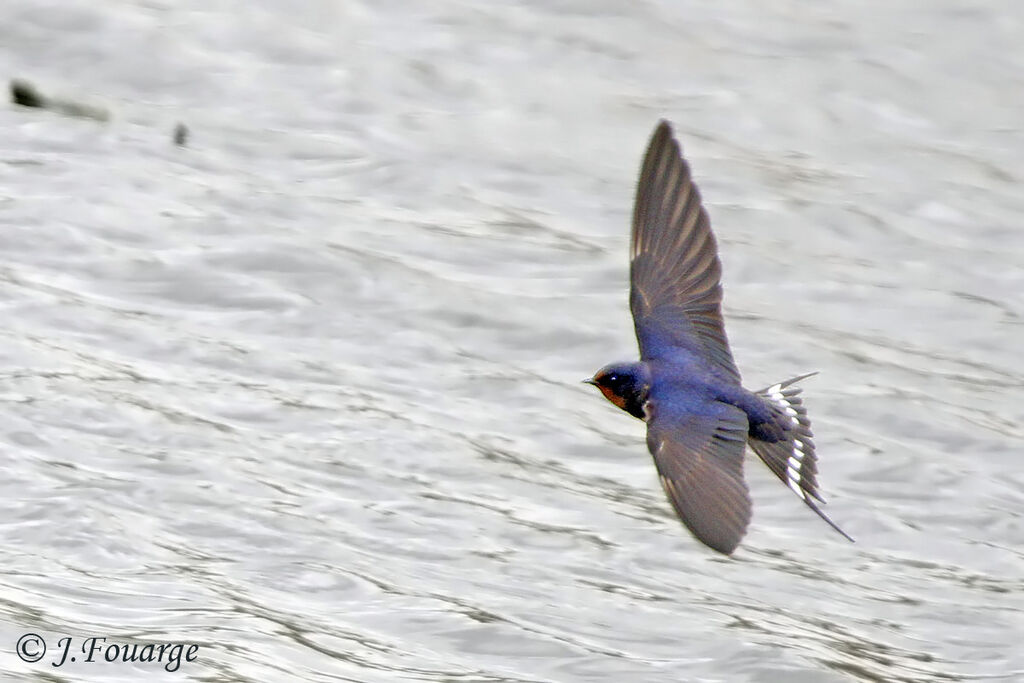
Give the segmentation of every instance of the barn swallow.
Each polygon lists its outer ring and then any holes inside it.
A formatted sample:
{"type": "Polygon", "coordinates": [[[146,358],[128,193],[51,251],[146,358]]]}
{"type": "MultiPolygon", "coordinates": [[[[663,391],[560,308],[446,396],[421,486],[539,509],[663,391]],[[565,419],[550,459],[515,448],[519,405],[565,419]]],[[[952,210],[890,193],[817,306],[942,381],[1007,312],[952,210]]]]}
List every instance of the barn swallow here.
{"type": "Polygon", "coordinates": [[[660,121],[652,136],[640,172],[632,222],[630,305],[640,352],[640,362],[608,364],[586,382],[595,385],[611,403],[647,423],[647,443],[667,496],[679,518],[698,540],[720,553],[732,554],[744,535],[751,517],[751,501],[742,472],[747,443],[766,466],[824,521],[850,541],[854,540],[824,514],[817,504],[825,502],[818,490],[817,463],[810,422],[796,383],[811,375],[802,375],[754,392],[744,389],[727,340],[721,310],[723,294],[716,241],[698,191],[668,122],[660,121]]]}

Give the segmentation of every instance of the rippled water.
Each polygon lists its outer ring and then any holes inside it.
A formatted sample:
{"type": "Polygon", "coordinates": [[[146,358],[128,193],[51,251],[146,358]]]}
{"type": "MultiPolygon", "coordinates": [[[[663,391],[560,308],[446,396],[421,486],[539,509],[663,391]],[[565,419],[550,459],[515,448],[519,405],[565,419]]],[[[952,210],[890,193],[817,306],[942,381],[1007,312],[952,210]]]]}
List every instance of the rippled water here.
{"type": "Polygon", "coordinates": [[[7,0],[0,9],[0,54],[10,77],[29,78],[45,91],[109,108],[109,124],[14,106],[0,107],[0,368],[3,426],[0,436],[0,666],[10,680],[401,681],[1024,681],[1024,376],[1018,363],[1024,335],[1024,126],[1024,14],[1015,3],[704,3],[520,2],[122,2],[7,0]],[[831,515],[859,541],[847,545],[753,460],[747,470],[756,506],[751,532],[733,560],[706,551],[671,516],[643,443],[643,427],[578,382],[602,364],[636,354],[626,300],[628,215],[641,152],[658,117],[674,120],[711,211],[725,263],[727,327],[749,388],[820,369],[806,385],[831,515]],[[56,663],[62,636],[78,645],[91,635],[122,643],[198,642],[198,657],[170,673],[159,664],[56,663]],[[50,643],[46,657],[32,664],[18,659],[14,642],[30,632],[50,643]],[[170,144],[177,121],[192,131],[187,148],[170,144]]]}

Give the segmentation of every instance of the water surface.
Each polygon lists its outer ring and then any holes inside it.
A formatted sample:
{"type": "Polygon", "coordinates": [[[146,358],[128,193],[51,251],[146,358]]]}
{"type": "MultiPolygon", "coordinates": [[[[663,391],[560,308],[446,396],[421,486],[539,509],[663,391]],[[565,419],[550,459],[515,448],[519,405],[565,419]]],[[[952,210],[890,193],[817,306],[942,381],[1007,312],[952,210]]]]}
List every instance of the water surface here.
{"type": "Polygon", "coordinates": [[[1022,14],[1015,4],[880,3],[765,6],[761,3],[461,2],[100,2],[8,0],[0,11],[0,53],[11,77],[31,78],[42,90],[109,108],[109,124],[14,106],[0,107],[0,367],[3,428],[0,432],[0,666],[10,680],[381,681],[635,681],[768,682],[1024,680],[1023,374],[1019,368],[1024,306],[1022,14]],[[644,446],[643,427],[578,382],[602,364],[636,354],[626,302],[628,221],[634,181],[647,136],[660,116],[673,120],[711,212],[725,267],[727,329],[749,388],[818,369],[806,386],[831,516],[859,540],[853,546],[832,532],[755,461],[748,466],[756,514],[746,541],[732,560],[707,552],[673,519],[644,446]],[[113,642],[199,642],[199,657],[171,674],[155,665],[21,662],[13,644],[28,631],[46,638],[104,636],[113,642]],[[192,131],[187,148],[170,144],[177,121],[192,131]]]}

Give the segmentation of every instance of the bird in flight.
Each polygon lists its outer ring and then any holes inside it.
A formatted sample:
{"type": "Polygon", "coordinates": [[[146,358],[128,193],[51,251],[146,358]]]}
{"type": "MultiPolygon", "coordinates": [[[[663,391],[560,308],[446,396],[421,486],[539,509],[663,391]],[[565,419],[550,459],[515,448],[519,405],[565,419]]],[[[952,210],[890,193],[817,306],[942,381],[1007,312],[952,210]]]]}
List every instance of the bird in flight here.
{"type": "Polygon", "coordinates": [[[755,392],[744,389],[727,340],[722,317],[721,264],[707,214],[669,123],[661,120],[650,141],[639,177],[632,224],[630,305],[640,350],[640,362],[608,364],[586,382],[595,385],[610,402],[647,423],[647,444],[655,462],[663,488],[678,516],[698,540],[720,553],[731,554],[742,540],[751,517],[751,501],[742,472],[747,443],[769,469],[823,520],[848,540],[854,541],[822,512],[818,504],[824,502],[817,484],[817,460],[809,420],[796,383],[811,375],[802,375],[755,392]]]}

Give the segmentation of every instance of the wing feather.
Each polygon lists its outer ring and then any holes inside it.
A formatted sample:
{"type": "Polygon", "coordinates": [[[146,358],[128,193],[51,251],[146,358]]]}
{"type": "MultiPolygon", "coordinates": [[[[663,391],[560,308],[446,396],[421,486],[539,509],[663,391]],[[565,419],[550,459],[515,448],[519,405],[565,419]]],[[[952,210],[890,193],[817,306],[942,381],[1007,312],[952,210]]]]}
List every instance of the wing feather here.
{"type": "Polygon", "coordinates": [[[642,166],[634,208],[631,249],[631,304],[642,358],[647,360],[681,347],[709,361],[729,378],[739,381],[740,375],[731,354],[722,318],[721,264],[707,214],[702,205],[700,194],[692,179],[689,166],[682,156],[669,124],[662,120],[653,134],[642,166]]]}
{"type": "Polygon", "coordinates": [[[743,476],[743,464],[748,425],[744,413],[735,407],[720,403],[709,404],[704,412],[692,414],[662,410],[653,400],[649,408],[651,417],[648,423],[648,446],[654,458],[662,485],[677,515],[698,540],[721,553],[732,554],[744,535],[751,517],[751,501],[743,476]]]}

